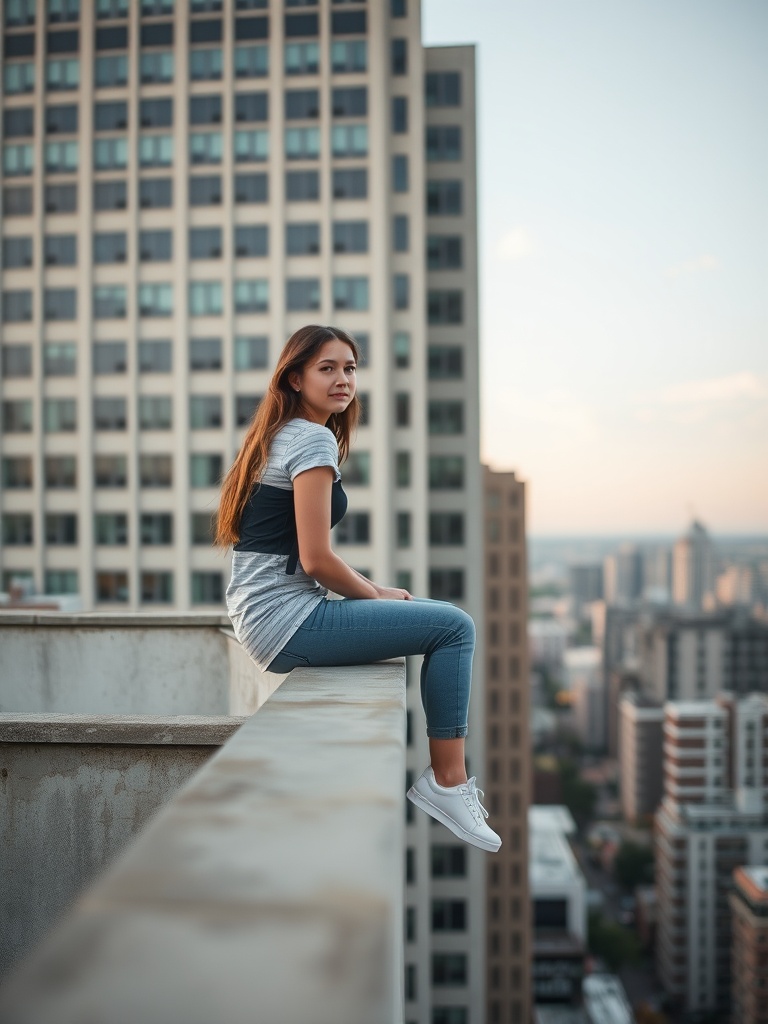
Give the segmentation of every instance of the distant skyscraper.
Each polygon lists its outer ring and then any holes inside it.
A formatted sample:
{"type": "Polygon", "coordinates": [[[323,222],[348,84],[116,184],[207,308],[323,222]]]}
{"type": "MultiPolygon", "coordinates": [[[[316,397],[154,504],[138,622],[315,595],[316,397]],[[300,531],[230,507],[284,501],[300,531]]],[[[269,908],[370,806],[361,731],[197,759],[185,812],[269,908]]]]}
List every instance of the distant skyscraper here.
{"type": "Polygon", "coordinates": [[[582,563],[569,565],[570,592],[576,617],[580,616],[584,605],[603,599],[603,565],[582,563]]]}
{"type": "Polygon", "coordinates": [[[643,587],[643,563],[641,551],[634,544],[624,544],[615,552],[605,558],[604,563],[604,596],[608,604],[624,604],[634,601],[642,595],[643,587]]]}
{"type": "Polygon", "coordinates": [[[687,533],[675,543],[673,551],[673,599],[676,604],[692,610],[701,610],[704,606],[705,598],[714,593],[716,576],[716,558],[714,549],[707,531],[701,523],[695,520],[691,525],[687,533]]]}

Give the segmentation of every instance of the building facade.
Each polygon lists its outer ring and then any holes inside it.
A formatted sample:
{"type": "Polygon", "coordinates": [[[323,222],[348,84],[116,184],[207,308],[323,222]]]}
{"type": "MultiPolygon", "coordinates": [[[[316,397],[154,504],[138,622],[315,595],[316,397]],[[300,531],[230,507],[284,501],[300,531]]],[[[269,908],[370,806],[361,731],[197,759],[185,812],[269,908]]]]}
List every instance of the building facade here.
{"type": "MultiPolygon", "coordinates": [[[[333,541],[348,562],[379,581],[458,603],[475,617],[480,637],[467,752],[471,766],[484,760],[482,533],[477,507],[482,491],[479,457],[474,49],[423,47],[418,1],[282,3],[277,0],[22,0],[4,5],[0,422],[0,590],[19,580],[38,592],[80,595],[85,609],[221,608],[229,573],[229,560],[210,546],[221,477],[236,452],[286,337],[306,322],[337,323],[359,340],[363,353],[357,382],[365,413],[342,473],[351,506],[333,541]]],[[[407,827],[406,1022],[468,1021],[485,1008],[485,860],[419,815],[407,827]]],[[[420,774],[428,757],[417,685],[409,686],[409,773],[420,774]]]]}
{"type": "Polygon", "coordinates": [[[632,823],[644,823],[651,820],[662,798],[663,786],[663,733],[664,709],[636,693],[628,693],[621,698],[619,704],[619,741],[618,746],[620,791],[622,814],[625,820],[632,823]]]}
{"type": "Polygon", "coordinates": [[[672,572],[672,594],[674,603],[694,611],[702,609],[706,600],[711,599],[715,592],[717,569],[717,561],[715,551],[706,528],[695,519],[686,534],[676,542],[673,549],[672,572]]]}
{"type": "Polygon", "coordinates": [[[732,976],[731,993],[732,997],[731,1018],[732,1024],[768,1024],[768,866],[745,868],[737,868],[733,877],[733,889],[729,898],[732,917],[732,976]]]}
{"type": "Polygon", "coordinates": [[[530,1017],[530,943],[528,871],[528,808],[531,790],[531,757],[529,728],[529,671],[527,649],[527,580],[525,486],[512,472],[495,472],[484,466],[485,607],[486,751],[484,786],[495,830],[503,837],[500,852],[486,861],[487,895],[487,1024],[526,1023],[530,1017]]]}

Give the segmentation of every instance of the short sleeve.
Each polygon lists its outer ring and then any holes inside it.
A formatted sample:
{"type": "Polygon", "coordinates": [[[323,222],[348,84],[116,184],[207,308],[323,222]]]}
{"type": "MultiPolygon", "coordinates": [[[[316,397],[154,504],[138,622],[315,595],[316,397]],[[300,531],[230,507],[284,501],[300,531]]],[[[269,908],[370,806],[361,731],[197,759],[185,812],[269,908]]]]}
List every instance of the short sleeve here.
{"type": "Polygon", "coordinates": [[[338,464],[338,446],[335,436],[326,428],[318,425],[302,431],[287,447],[283,465],[291,481],[302,472],[318,467],[329,466],[334,470],[334,482],[342,479],[338,464]]]}

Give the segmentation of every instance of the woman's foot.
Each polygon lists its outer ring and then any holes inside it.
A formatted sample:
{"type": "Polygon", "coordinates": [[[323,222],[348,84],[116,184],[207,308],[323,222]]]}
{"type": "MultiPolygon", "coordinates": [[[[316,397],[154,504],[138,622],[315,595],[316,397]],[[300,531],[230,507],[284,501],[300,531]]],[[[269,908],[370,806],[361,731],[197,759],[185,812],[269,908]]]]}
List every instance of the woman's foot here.
{"type": "Polygon", "coordinates": [[[422,774],[407,792],[407,799],[442,823],[462,840],[488,852],[497,852],[501,845],[501,838],[485,823],[488,813],[482,805],[478,794],[482,794],[482,790],[477,790],[475,777],[448,789],[437,782],[431,765],[422,774]]]}

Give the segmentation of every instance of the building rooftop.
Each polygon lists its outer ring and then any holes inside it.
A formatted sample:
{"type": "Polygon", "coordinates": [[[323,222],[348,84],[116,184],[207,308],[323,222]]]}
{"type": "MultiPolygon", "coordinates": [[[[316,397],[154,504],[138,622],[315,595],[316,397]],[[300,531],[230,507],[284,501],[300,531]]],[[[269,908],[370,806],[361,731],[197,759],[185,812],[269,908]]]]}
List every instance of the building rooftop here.
{"type": "Polygon", "coordinates": [[[764,896],[768,897],[768,866],[760,866],[758,867],[743,867],[741,870],[753,884],[764,896]]]}
{"type": "Polygon", "coordinates": [[[575,832],[575,824],[567,808],[557,805],[551,806],[537,805],[529,808],[529,876],[532,893],[557,886],[568,886],[574,882],[585,881],[566,836],[575,832]]]}
{"type": "Polygon", "coordinates": [[[633,1024],[634,1017],[623,986],[618,977],[605,974],[593,974],[583,978],[582,989],[585,1010],[590,1024],[633,1024]]]}

